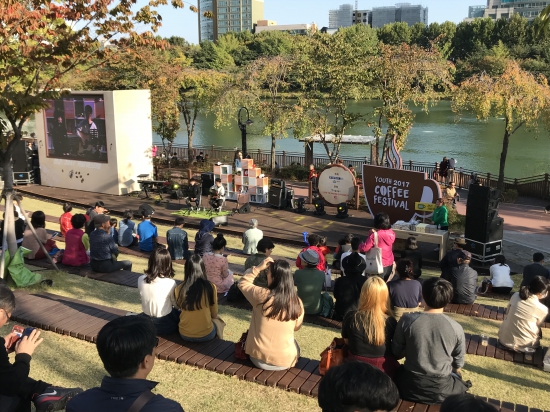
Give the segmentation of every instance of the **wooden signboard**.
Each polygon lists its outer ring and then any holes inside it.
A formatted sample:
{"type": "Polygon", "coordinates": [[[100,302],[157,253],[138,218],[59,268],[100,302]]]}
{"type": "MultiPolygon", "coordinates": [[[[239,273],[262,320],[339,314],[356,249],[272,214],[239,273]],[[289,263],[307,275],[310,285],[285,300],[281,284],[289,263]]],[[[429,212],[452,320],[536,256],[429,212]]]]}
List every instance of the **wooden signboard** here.
{"type": "Polygon", "coordinates": [[[363,187],[367,205],[370,213],[374,216],[379,213],[384,212],[388,214],[392,223],[398,220],[409,221],[414,218],[426,218],[434,214],[430,211],[426,213],[416,211],[416,203],[435,203],[437,199],[441,197],[440,185],[434,180],[428,179],[426,173],[399,169],[394,169],[378,166],[365,165],[363,167],[363,187]]]}
{"type": "Polygon", "coordinates": [[[326,203],[330,205],[336,205],[349,201],[353,198],[355,189],[355,178],[351,171],[346,167],[342,165],[330,165],[322,171],[318,178],[318,183],[319,193],[326,203]]]}

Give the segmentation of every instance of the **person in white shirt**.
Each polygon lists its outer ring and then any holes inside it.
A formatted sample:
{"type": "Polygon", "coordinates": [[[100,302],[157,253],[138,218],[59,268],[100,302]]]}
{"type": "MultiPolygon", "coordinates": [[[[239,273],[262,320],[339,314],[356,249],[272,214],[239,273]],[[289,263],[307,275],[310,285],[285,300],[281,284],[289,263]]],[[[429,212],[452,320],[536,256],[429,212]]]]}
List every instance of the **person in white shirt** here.
{"type": "Polygon", "coordinates": [[[215,183],[210,189],[210,198],[209,202],[212,208],[221,210],[221,206],[222,207],[225,200],[225,189],[221,182],[221,178],[216,178],[215,183]]]}
{"type": "Polygon", "coordinates": [[[499,294],[509,295],[511,291],[514,286],[514,282],[510,275],[510,267],[506,263],[506,258],[502,255],[498,255],[493,262],[495,262],[490,268],[490,278],[493,292],[499,294]]]}
{"type": "MultiPolygon", "coordinates": [[[[345,259],[354,252],[356,252],[362,257],[366,264],[365,254],[359,253],[359,247],[361,243],[361,239],[358,237],[353,237],[351,240],[351,250],[347,252],[342,253],[340,262],[340,266],[342,273],[342,275],[345,275],[344,264],[344,259],[345,259]]],[[[365,276],[365,272],[363,272],[363,276],[365,276]]]]}
{"type": "Polygon", "coordinates": [[[548,297],[549,281],[541,276],[537,276],[530,282],[529,286],[522,286],[520,292],[513,295],[507,309],[507,315],[499,328],[498,337],[500,343],[505,346],[517,351],[525,351],[526,348],[534,349],[540,346],[541,331],[540,326],[545,320],[549,311],[548,307],[539,301],[548,297]]]}
{"type": "Polygon", "coordinates": [[[173,278],[175,274],[169,252],[167,249],[157,247],[150,255],[148,263],[148,267],[143,275],[138,278],[138,288],[141,298],[143,314],[151,318],[157,330],[157,334],[162,335],[177,333],[178,329],[180,311],[176,307],[175,293],[176,283],[173,278]]]}
{"type": "Polygon", "coordinates": [[[263,234],[262,230],[258,229],[258,221],[255,219],[250,219],[249,224],[250,228],[243,233],[242,242],[244,246],[243,249],[243,253],[248,255],[257,254],[257,245],[259,241],[263,238],[263,234]]]}

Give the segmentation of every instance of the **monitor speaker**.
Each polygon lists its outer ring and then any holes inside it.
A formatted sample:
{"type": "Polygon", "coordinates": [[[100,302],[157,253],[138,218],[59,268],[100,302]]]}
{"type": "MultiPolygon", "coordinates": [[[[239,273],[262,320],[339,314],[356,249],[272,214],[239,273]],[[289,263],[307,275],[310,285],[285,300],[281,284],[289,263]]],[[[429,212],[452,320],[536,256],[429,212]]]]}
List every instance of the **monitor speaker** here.
{"type": "Polygon", "coordinates": [[[26,142],[20,139],[14,147],[12,154],[13,170],[14,173],[22,173],[29,172],[33,171],[32,156],[27,156],[26,142]]]}
{"type": "Polygon", "coordinates": [[[485,220],[477,220],[467,217],[465,227],[465,237],[472,240],[483,243],[487,243],[499,241],[503,239],[503,227],[504,219],[500,217],[497,217],[491,220],[483,221],[485,220]]]}
{"type": "Polygon", "coordinates": [[[210,189],[214,184],[214,174],[211,172],[204,172],[206,173],[201,173],[201,177],[202,195],[207,196],[210,194],[210,189]]]}
{"type": "Polygon", "coordinates": [[[241,214],[245,214],[250,213],[251,209],[250,203],[247,203],[241,206],[237,209],[237,213],[241,214]]]}
{"type": "Polygon", "coordinates": [[[146,203],[144,203],[140,205],[138,209],[138,215],[141,216],[151,216],[154,214],[155,210],[152,206],[146,203]]]}

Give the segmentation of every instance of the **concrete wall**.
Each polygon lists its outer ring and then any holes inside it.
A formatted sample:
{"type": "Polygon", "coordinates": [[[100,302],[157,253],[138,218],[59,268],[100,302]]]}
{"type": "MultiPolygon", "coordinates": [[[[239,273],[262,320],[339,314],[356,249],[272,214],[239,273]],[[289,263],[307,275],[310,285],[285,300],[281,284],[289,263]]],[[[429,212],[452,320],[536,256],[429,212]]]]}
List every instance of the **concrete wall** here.
{"type": "Polygon", "coordinates": [[[148,174],[153,177],[153,169],[151,152],[152,144],[152,128],[150,94],[150,90],[133,90],[125,91],[85,92],[75,91],[71,94],[103,95],[105,103],[105,120],[108,163],[99,163],[86,161],[58,158],[46,158],[46,135],[43,112],[38,113],[36,119],[36,132],[38,143],[42,185],[47,186],[119,195],[139,190],[138,174],[148,174]]]}

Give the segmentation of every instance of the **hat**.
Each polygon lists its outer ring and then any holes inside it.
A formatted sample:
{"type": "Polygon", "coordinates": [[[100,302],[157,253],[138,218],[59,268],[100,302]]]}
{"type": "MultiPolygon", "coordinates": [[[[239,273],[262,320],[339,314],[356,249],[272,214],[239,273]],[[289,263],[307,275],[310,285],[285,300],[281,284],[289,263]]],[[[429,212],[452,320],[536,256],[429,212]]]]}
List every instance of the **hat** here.
{"type": "Polygon", "coordinates": [[[104,214],[99,214],[93,218],[94,225],[95,224],[100,225],[106,222],[110,221],[110,217],[104,214]]]}
{"type": "Polygon", "coordinates": [[[346,276],[351,275],[362,275],[366,268],[366,263],[362,256],[358,253],[354,252],[349,255],[343,259],[342,263],[342,267],[344,271],[346,276]]]}
{"type": "Polygon", "coordinates": [[[458,256],[459,259],[467,260],[471,260],[471,253],[469,251],[463,250],[458,256]]]}
{"type": "Polygon", "coordinates": [[[318,253],[314,250],[310,249],[306,249],[299,254],[300,259],[306,263],[310,265],[317,265],[319,261],[319,257],[318,253]]]}
{"type": "Polygon", "coordinates": [[[465,238],[461,237],[455,239],[455,243],[458,245],[462,245],[465,246],[467,244],[465,238]]]}
{"type": "Polygon", "coordinates": [[[213,221],[205,219],[204,219],[200,221],[199,232],[205,233],[209,233],[210,232],[214,229],[215,225],[215,224],[213,221]]]}

